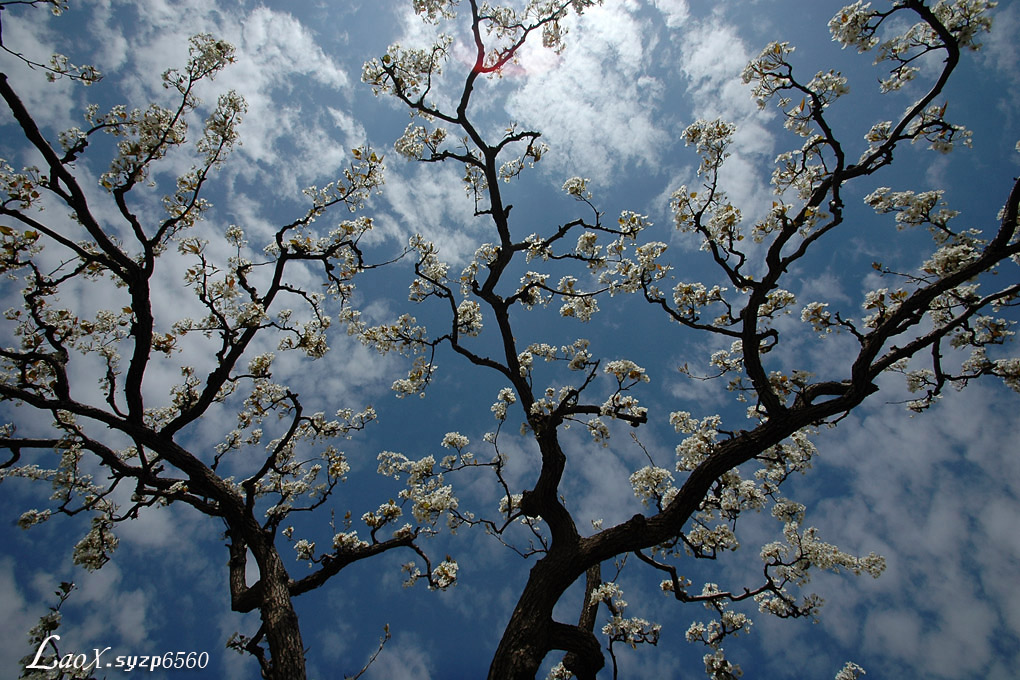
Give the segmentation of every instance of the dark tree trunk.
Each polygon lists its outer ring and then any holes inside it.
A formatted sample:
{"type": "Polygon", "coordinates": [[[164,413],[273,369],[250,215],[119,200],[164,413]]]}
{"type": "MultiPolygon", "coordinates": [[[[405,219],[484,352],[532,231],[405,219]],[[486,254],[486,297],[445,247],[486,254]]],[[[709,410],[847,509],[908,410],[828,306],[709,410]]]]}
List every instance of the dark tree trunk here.
{"type": "Polygon", "coordinates": [[[271,672],[268,680],[305,680],[306,675],[304,651],[298,619],[291,602],[289,593],[285,583],[266,589],[265,601],[260,610],[271,657],[270,663],[271,672]]]}
{"type": "Polygon", "coordinates": [[[253,552],[261,570],[262,600],[259,608],[264,632],[270,653],[268,680],[305,680],[306,674],[304,649],[297,615],[294,610],[288,585],[289,576],[274,546],[270,545],[253,552]]]}
{"type": "Polygon", "coordinates": [[[490,667],[488,680],[512,680],[533,679],[538,671],[543,659],[550,650],[552,619],[552,607],[562,591],[555,569],[549,568],[549,557],[545,557],[532,569],[526,586],[506,627],[490,667]]]}
{"type": "Polygon", "coordinates": [[[585,627],[557,622],[552,619],[553,608],[565,592],[585,571],[581,556],[576,549],[558,548],[554,545],[550,552],[532,568],[527,584],[506,627],[489,669],[488,680],[533,680],[545,656],[554,649],[568,652],[569,662],[568,668],[581,680],[594,680],[595,674],[606,664],[598,639],[585,627]]]}

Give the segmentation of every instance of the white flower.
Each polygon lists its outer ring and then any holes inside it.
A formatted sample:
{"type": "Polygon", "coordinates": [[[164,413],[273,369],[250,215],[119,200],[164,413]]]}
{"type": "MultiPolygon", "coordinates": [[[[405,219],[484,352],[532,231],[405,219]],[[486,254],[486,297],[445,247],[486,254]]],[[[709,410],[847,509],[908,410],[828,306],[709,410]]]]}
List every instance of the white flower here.
{"type": "Polygon", "coordinates": [[[257,377],[268,377],[271,366],[275,358],[275,354],[271,353],[263,353],[253,358],[249,363],[248,369],[251,374],[257,377]]]}
{"type": "Polygon", "coordinates": [[[469,445],[469,439],[458,432],[449,432],[444,435],[441,445],[446,448],[450,448],[461,449],[469,445]]]}
{"type": "Polygon", "coordinates": [[[304,539],[300,539],[295,543],[294,548],[297,553],[297,559],[303,561],[308,561],[312,559],[314,555],[315,543],[304,539]]]}
{"type": "Polygon", "coordinates": [[[598,233],[591,231],[584,231],[579,235],[575,251],[580,256],[592,258],[597,256],[601,250],[601,246],[597,245],[598,233]]]}
{"type": "Polygon", "coordinates": [[[432,579],[435,583],[435,588],[440,589],[444,589],[454,584],[457,578],[458,564],[453,559],[447,559],[438,565],[432,572],[432,579]]]}
{"type": "Polygon", "coordinates": [[[244,239],[244,232],[241,227],[232,224],[226,229],[225,236],[230,243],[240,248],[246,245],[247,242],[244,239]]]}
{"type": "MultiPolygon", "coordinates": [[[[333,539],[333,548],[338,551],[352,551],[369,545],[367,542],[359,539],[356,531],[341,533],[336,534],[333,539]]],[[[380,511],[382,512],[385,506],[381,506],[380,511]]],[[[396,508],[397,513],[399,513],[399,508],[396,508]]],[[[314,548],[314,543],[312,543],[312,548],[314,548]]]]}
{"type": "Polygon", "coordinates": [[[969,244],[943,245],[921,266],[924,272],[942,277],[958,271],[978,258],[980,254],[969,244]]]}
{"type": "Polygon", "coordinates": [[[823,334],[829,333],[833,324],[831,320],[831,314],[825,310],[829,303],[811,302],[804,307],[801,313],[801,321],[811,324],[814,331],[823,334]]]}
{"type": "Polygon", "coordinates": [[[498,394],[497,401],[489,408],[498,420],[505,420],[507,413],[507,407],[511,404],[515,403],[517,399],[512,388],[506,387],[501,389],[498,394]]]}
{"type": "Polygon", "coordinates": [[[645,466],[631,475],[629,479],[635,495],[641,500],[643,505],[648,506],[651,500],[666,506],[678,491],[673,485],[674,479],[671,473],[666,469],[653,466],[645,466]]]}
{"type": "Polygon", "coordinates": [[[499,507],[500,513],[507,515],[519,509],[524,494],[512,494],[509,496],[505,496],[500,500],[499,507]]]}
{"type": "Polygon", "coordinates": [[[98,569],[104,565],[109,559],[109,554],[118,547],[119,540],[112,532],[112,523],[106,517],[93,517],[90,530],[74,547],[73,554],[73,563],[91,571],[98,569]]]}
{"type": "Polygon", "coordinates": [[[452,485],[441,485],[442,479],[441,475],[427,484],[414,484],[408,489],[401,492],[401,497],[413,500],[412,513],[417,521],[423,524],[434,524],[442,514],[454,510],[458,507],[458,500],[453,494],[452,485]]]}
{"type": "Polygon", "coordinates": [[[632,361],[628,360],[616,360],[608,363],[604,368],[604,372],[615,376],[620,383],[629,380],[647,382],[650,380],[646,374],[645,369],[639,366],[632,361]]]}
{"type": "Polygon", "coordinates": [[[619,608],[623,608],[627,606],[627,602],[623,599],[622,591],[616,583],[612,582],[604,582],[591,592],[589,599],[589,604],[594,604],[602,602],[611,602],[619,608]]]}
{"type": "Polygon", "coordinates": [[[472,300],[465,300],[458,305],[457,314],[457,327],[460,332],[468,336],[477,336],[480,332],[483,326],[482,315],[480,305],[476,302],[472,300]]]}
{"type": "Polygon", "coordinates": [[[869,24],[870,20],[878,13],[868,11],[871,4],[859,1],[845,7],[831,19],[828,25],[834,41],[838,42],[845,48],[849,46],[856,47],[859,53],[863,53],[878,44],[879,40],[874,34],[873,28],[869,24]]]}
{"type": "Polygon", "coordinates": [[[837,674],[833,680],[856,680],[867,673],[860,666],[852,662],[847,662],[841,670],[837,674]]]}
{"type": "Polygon", "coordinates": [[[559,662],[551,668],[549,673],[546,678],[546,680],[569,680],[574,677],[573,673],[568,670],[563,666],[562,662],[559,662]]]}
{"type": "Polygon", "coordinates": [[[608,427],[601,418],[593,417],[586,422],[586,426],[594,441],[601,443],[604,447],[608,445],[607,441],[611,435],[608,427]]]}
{"type": "MultiPolygon", "coordinates": [[[[391,500],[386,503],[380,505],[377,511],[365,513],[362,517],[362,521],[366,523],[370,528],[375,529],[385,524],[398,518],[402,515],[402,509],[391,500]]],[[[351,539],[347,538],[348,534],[339,534],[334,539],[334,548],[352,545],[355,541],[359,544],[364,542],[358,541],[356,532],[351,532],[351,539]],[[340,546],[337,543],[337,538],[342,537],[340,546]]]]}
{"type": "Polygon", "coordinates": [[[20,529],[27,529],[32,526],[43,522],[49,519],[51,512],[48,508],[41,511],[34,509],[22,513],[17,523],[20,529]]]}
{"type": "Polygon", "coordinates": [[[583,179],[579,177],[572,177],[565,182],[562,188],[563,191],[580,199],[590,199],[592,195],[587,189],[587,185],[588,179],[583,179]]]}
{"type": "Polygon", "coordinates": [[[402,565],[402,569],[407,575],[403,584],[405,588],[413,586],[416,581],[421,577],[421,570],[412,562],[402,565]]]}

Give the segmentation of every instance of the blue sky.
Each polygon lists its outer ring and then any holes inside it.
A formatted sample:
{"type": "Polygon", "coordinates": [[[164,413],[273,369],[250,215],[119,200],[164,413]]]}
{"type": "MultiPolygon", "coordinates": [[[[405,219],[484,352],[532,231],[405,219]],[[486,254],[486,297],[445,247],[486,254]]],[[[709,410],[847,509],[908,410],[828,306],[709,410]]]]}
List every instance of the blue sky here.
{"type": "MultiPolygon", "coordinates": [[[[889,375],[873,398],[834,428],[817,434],[818,460],[807,476],[791,480],[785,493],[808,506],[807,522],[849,552],[884,554],[889,565],[882,577],[818,574],[809,587],[825,599],[819,623],[773,620],[754,612],[754,628],[726,646],[747,677],[831,677],[850,659],[874,677],[1009,678],[1020,661],[1020,596],[1014,588],[1020,568],[1020,465],[1014,436],[1020,425],[1017,395],[990,379],[949,394],[927,414],[909,413],[901,376],[889,375]]],[[[377,222],[368,246],[379,260],[393,255],[417,232],[434,241],[453,272],[467,264],[491,225],[473,217],[459,167],[406,163],[391,148],[409,120],[405,110],[360,82],[362,64],[396,41],[409,46],[429,39],[430,31],[404,2],[233,2],[74,2],[63,18],[18,7],[4,12],[4,44],[42,59],[56,50],[100,68],[106,79],[89,89],[64,81],[51,84],[2,55],[0,65],[49,135],[79,123],[86,103],[142,105],[165,97],[158,74],[186,60],[188,36],[207,31],[236,45],[237,60],[200,93],[207,103],[231,87],[249,102],[240,145],[206,196],[214,205],[198,232],[214,239],[231,223],[243,225],[254,245],[303,209],[302,188],[330,181],[353,147],[368,143],[387,155],[386,184],[364,211],[377,222]]],[[[723,117],[738,126],[722,183],[749,220],[771,207],[770,165],[776,154],[799,145],[771,108],[760,112],[739,72],[770,40],[790,40],[801,74],[834,68],[849,77],[851,91],[831,109],[831,120],[860,145],[872,123],[898,115],[924,91],[927,80],[880,98],[872,59],[832,43],[825,25],[841,3],[792,1],[608,0],[571,22],[562,55],[528,44],[519,65],[479,88],[472,110],[484,129],[498,134],[511,120],[540,131],[551,151],[504,191],[521,236],[576,218],[579,206],[559,189],[569,176],[588,177],[594,203],[609,217],[634,209],[656,224],[647,236],[669,243],[671,262],[683,279],[720,282],[695,240],[673,230],[668,197],[681,184],[695,184],[698,159],[679,134],[693,120],[723,117]]],[[[0,677],[16,677],[14,661],[29,653],[25,633],[52,602],[51,591],[64,579],[80,585],[67,604],[61,633],[68,649],[112,648],[117,655],[206,650],[220,678],[255,677],[256,664],[223,648],[231,632],[253,633],[257,618],[230,613],[221,525],[183,507],[154,510],[119,528],[121,545],[112,563],[89,575],[71,566],[70,548],[85,526],[75,519],[57,518],[24,533],[13,522],[24,509],[42,506],[49,492],[10,481],[0,490],[0,599],[0,677]]],[[[312,678],[342,677],[361,668],[388,623],[393,636],[365,678],[481,678],[531,565],[478,530],[430,540],[429,553],[458,559],[460,582],[444,593],[401,587],[403,554],[362,562],[297,602],[312,678]]],[[[917,146],[900,149],[894,166],[845,190],[849,218],[842,233],[788,280],[800,303],[821,299],[858,317],[865,290],[881,285],[873,261],[902,271],[919,266],[930,238],[901,231],[862,203],[874,188],[944,189],[946,201],[976,228],[993,229],[1020,162],[1015,146],[1020,138],[1020,5],[1001,1],[983,51],[968,54],[946,92],[951,119],[974,131],[974,145],[943,156],[917,146]]],[[[438,356],[438,374],[425,399],[395,399],[389,385],[408,369],[404,358],[374,352],[338,331],[320,362],[281,356],[279,371],[322,410],[373,405],[380,420],[345,444],[352,471],[331,507],[358,517],[400,491],[374,471],[379,450],[441,457],[444,433],[461,431],[479,456],[492,455],[482,436],[496,427],[489,408],[503,383],[446,351],[438,356]]],[[[631,358],[653,378],[638,394],[653,420],[638,432],[641,444],[659,465],[669,466],[678,437],[667,422],[670,411],[725,415],[739,429],[744,409],[722,382],[689,380],[675,370],[684,362],[703,375],[719,340],[683,334],[634,297],[619,296],[588,324],[558,318],[555,307],[522,316],[517,328],[532,341],[566,345],[583,336],[607,359],[631,358]]],[[[563,493],[579,521],[620,522],[642,509],[627,477],[648,461],[624,427],[602,448],[579,427],[563,436],[569,459],[563,493]]],[[[663,624],[659,647],[620,652],[621,677],[699,677],[703,649],[683,641],[688,625],[705,612],[665,598],[632,556],[620,577],[632,614],[663,624]]],[[[684,565],[686,577],[737,588],[760,566],[758,550],[782,529],[770,516],[749,516],[740,528],[741,549],[715,562],[684,565]]],[[[404,263],[364,276],[357,298],[365,317],[378,324],[409,311],[427,322],[439,312],[406,301],[411,269],[404,263]]],[[[839,370],[853,343],[845,337],[792,341],[776,359],[822,375],[839,370]]],[[[527,439],[514,435],[522,414],[513,411],[500,438],[510,483],[519,491],[531,481],[537,455],[527,439]]],[[[493,516],[501,493],[485,470],[450,475],[464,508],[493,516]]],[[[0,115],[0,155],[16,167],[32,163],[6,110],[0,115]]],[[[232,425],[217,412],[189,432],[189,447],[210,449],[232,425]]],[[[439,102],[456,96],[467,70],[458,41],[437,93],[439,102]]],[[[164,397],[178,376],[171,361],[150,375],[152,400],[164,397]]],[[[299,534],[328,543],[328,512],[299,524],[299,534]]],[[[155,307],[168,317],[181,314],[172,276],[155,307]]],[[[579,589],[556,611],[564,621],[577,618],[579,589]]],[[[155,180],[166,183],[187,159],[172,159],[155,180]]],[[[98,177],[106,163],[101,154],[78,165],[98,177]]],[[[17,304],[17,287],[4,283],[4,308],[17,304]]],[[[101,304],[79,290],[84,306],[101,304]]]]}

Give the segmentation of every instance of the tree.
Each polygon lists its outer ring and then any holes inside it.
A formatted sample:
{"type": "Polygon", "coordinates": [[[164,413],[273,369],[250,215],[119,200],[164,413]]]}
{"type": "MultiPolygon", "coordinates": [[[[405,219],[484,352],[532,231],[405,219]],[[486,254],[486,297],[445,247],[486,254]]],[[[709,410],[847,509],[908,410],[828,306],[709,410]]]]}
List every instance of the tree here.
{"type": "MultiPolygon", "coordinates": [[[[560,222],[520,217],[513,185],[547,154],[540,132],[510,122],[495,134],[483,113],[487,82],[510,71],[534,33],[552,50],[562,50],[568,16],[594,7],[593,0],[535,0],[522,9],[432,0],[413,4],[427,24],[453,27],[426,47],[394,46],[364,67],[363,80],[409,109],[413,117],[394,149],[415,162],[458,165],[486,238],[459,275],[424,235],[376,261],[366,258],[373,220],[361,215],[324,234],[315,222],[340,205],[361,212],[382,181],[382,158],[370,148],[356,149],[337,183],[309,190],[308,211],[279,227],[265,249],[249,247],[241,227],[202,229],[203,194],[235,141],[245,102],[233,92],[222,96],[189,149],[185,121],[197,115],[196,88],[232,61],[232,47],[208,35],[195,37],[186,69],[163,74],[175,105],[89,111],[87,130],[72,129],[53,146],[3,75],[0,92],[42,168],[4,169],[4,273],[23,279],[22,307],[8,313],[2,399],[23,407],[8,414],[4,475],[53,482],[55,506],[21,515],[26,527],[56,514],[91,514],[91,531],[74,549],[77,563],[99,568],[115,546],[114,527],[154,505],[182,504],[224,522],[232,608],[262,614],[260,631],[232,642],[257,656],[266,677],[304,678],[304,645],[291,599],[320,586],[348,565],[401,547],[414,552],[406,577],[443,589],[457,578],[452,557],[434,565],[420,541],[438,531],[438,522],[483,529],[534,564],[490,664],[489,678],[534,678],[550,652],[566,653],[551,676],[593,678],[607,664],[596,629],[602,603],[609,614],[601,630],[616,672],[616,646],[658,642],[659,624],[626,615],[620,573],[644,569],[662,579],[661,591],[681,603],[705,606],[713,619],[691,625],[686,638],[706,645],[705,672],[716,679],[740,675],[722,644],[751,625],[742,601],[780,618],[815,616],[821,602],[799,591],[820,568],[880,574],[882,557],[857,557],[822,541],[782,484],[811,465],[816,431],[835,426],[876,392],[881,373],[903,373],[919,412],[933,404],[947,387],[992,374],[1020,389],[1020,361],[990,353],[1011,336],[1010,321],[991,315],[1016,304],[1018,183],[1007,194],[999,225],[988,235],[956,226],[939,192],[875,190],[866,202],[905,229],[927,228],[932,238],[918,268],[901,272],[877,262],[866,274],[894,282],[866,293],[863,319],[832,301],[797,301],[791,280],[861,217],[845,200],[849,188],[881,173],[909,141],[946,153],[970,134],[947,119],[944,93],[964,51],[977,48],[992,2],[903,0],[883,12],[858,2],[838,12],[829,25],[835,39],[889,66],[882,93],[893,93],[924,76],[932,84],[900,117],[860,131],[831,115],[848,82],[834,70],[805,79],[794,73],[791,45],[771,42],[743,73],[762,109],[774,100],[798,145],[776,159],[771,206],[736,206],[727,198],[724,169],[736,128],[724,120],[698,120],[681,133],[700,159],[698,186],[676,188],[671,204],[676,230],[697,238],[715,279],[693,282],[646,216],[628,209],[607,220],[587,179],[572,176],[562,186],[580,212],[560,222]],[[299,513],[333,508],[351,466],[332,443],[368,426],[374,409],[308,414],[299,393],[274,379],[275,350],[328,364],[329,327],[341,326],[382,352],[401,351],[414,359],[406,377],[392,385],[399,395],[428,395],[442,359],[498,377],[490,456],[471,455],[466,435],[447,433],[445,459],[379,453],[378,472],[406,483],[398,497],[361,516],[369,536],[360,538],[348,512],[325,554],[289,524],[299,513]],[[642,356],[619,356],[605,343],[577,337],[575,323],[596,320],[601,308],[632,318],[655,312],[664,341],[696,347],[690,336],[708,338],[707,376],[694,355],[679,381],[724,380],[745,413],[693,413],[643,398],[646,382],[672,379],[646,370],[642,356]],[[628,440],[649,459],[628,478],[646,510],[612,526],[580,527],[585,518],[565,499],[566,428],[583,427],[595,448],[628,440]],[[782,539],[763,546],[759,580],[734,589],[690,580],[690,561],[715,559],[737,549],[738,518],[766,509],[782,523],[782,539]],[[418,309],[377,324],[356,303],[354,284],[371,301],[372,269],[401,255],[413,260],[409,299],[418,309]],[[471,509],[454,494],[450,480],[492,476],[497,497],[471,509]],[[839,367],[820,377],[792,347],[835,344],[839,367]],[[90,185],[80,160],[103,151],[100,131],[118,138],[110,169],[90,185]],[[528,440],[540,457],[521,483],[509,476],[510,444],[528,440]],[[678,440],[675,460],[667,464],[641,441],[667,422],[678,440]],[[199,311],[186,316],[160,302],[157,291],[183,281],[199,311]],[[585,576],[577,625],[554,619],[553,610],[585,576]],[[83,283],[104,293],[100,304],[64,309],[60,297],[83,283]],[[200,425],[228,414],[238,421],[213,448],[200,425]],[[161,199],[145,183],[167,181],[157,166],[178,167],[193,162],[161,199]],[[288,541],[311,573],[299,579],[286,568],[278,545],[288,541]],[[146,382],[173,369],[184,376],[168,395],[151,393],[146,382]],[[452,60],[458,30],[470,55],[463,67],[452,60]],[[249,552],[259,568],[256,585],[244,581],[249,552]],[[505,424],[517,413],[523,420],[519,437],[505,424]],[[395,529],[408,504],[416,522],[395,529]],[[615,559],[618,573],[606,579],[602,567],[615,559]],[[866,149],[849,141],[865,131],[866,149]],[[878,37],[906,21],[907,31],[878,37]],[[459,30],[457,9],[471,17],[459,30]]],[[[91,81],[99,74],[56,57],[49,73],[91,81]]],[[[857,677],[849,663],[840,677],[857,677]]]]}
{"type": "MultiPolygon", "coordinates": [[[[345,322],[356,274],[376,265],[366,263],[358,243],[373,224],[367,216],[345,219],[325,235],[313,229],[315,220],[342,206],[354,214],[382,181],[382,159],[369,148],[353,150],[351,162],[334,184],[307,190],[308,210],[280,228],[262,256],[251,260],[243,229],[230,225],[215,247],[192,231],[208,206],[202,194],[236,142],[246,102],[233,91],[222,94],[192,145],[187,134],[200,103],[195,90],[233,61],[233,47],[207,34],[192,38],[186,68],[165,71],[162,85],[177,96],[172,106],[88,108],[86,129],[74,128],[60,135],[58,147],[48,141],[4,74],[0,74],[0,95],[42,165],[19,171],[2,162],[3,274],[22,283],[23,306],[6,313],[7,335],[18,343],[0,350],[3,366],[2,401],[30,408],[25,430],[37,426],[37,412],[51,416],[48,436],[24,435],[15,424],[4,425],[0,444],[9,451],[0,479],[22,477],[53,484],[53,508],[26,511],[18,522],[24,529],[56,515],[91,515],[91,529],[74,547],[74,562],[91,571],[102,567],[118,544],[114,528],[152,506],[184,504],[223,524],[232,608],[239,612],[258,611],[263,625],[252,635],[237,635],[229,644],[256,656],[265,678],[305,678],[304,646],[291,599],[320,587],[351,564],[401,547],[422,559],[430,587],[445,588],[456,578],[456,564],[445,560],[433,566],[419,542],[434,531],[435,514],[417,509],[427,498],[412,497],[419,522],[405,523],[386,537],[376,534],[403,514],[391,500],[361,517],[371,534],[364,541],[346,516],[325,552],[306,540],[293,539],[288,517],[322,508],[346,480],[350,465],[335,445],[375,419],[373,408],[310,412],[297,392],[272,379],[275,355],[266,342],[316,360],[327,352],[326,331],[333,319],[345,322]],[[76,165],[88,153],[109,151],[97,140],[105,133],[117,139],[109,170],[100,176],[98,193],[80,177],[76,165]],[[218,443],[188,434],[206,417],[222,417],[231,410],[237,422],[218,443]],[[155,169],[176,154],[194,162],[160,199],[150,189],[166,185],[155,169]],[[161,305],[160,289],[168,283],[193,296],[198,318],[178,316],[182,307],[161,305]],[[279,550],[287,542],[316,569],[301,577],[291,575],[279,550]],[[172,365],[182,377],[169,394],[153,394],[148,381],[172,365]],[[63,307],[61,296],[80,285],[93,292],[92,307],[63,307]],[[248,586],[245,569],[250,558],[258,565],[258,581],[248,586]],[[322,283],[322,292],[298,283],[314,271],[322,283]]],[[[94,82],[100,78],[96,69],[73,67],[57,55],[45,74],[94,82]]],[[[33,633],[36,646],[44,643],[60,621],[50,616],[33,633]]],[[[59,14],[62,3],[30,2],[32,6],[49,5],[59,14]]]]}
{"type": "MultiPolygon", "coordinates": [[[[781,494],[782,482],[808,465],[815,450],[809,436],[819,427],[833,426],[876,391],[876,379],[886,370],[904,373],[911,391],[922,393],[909,407],[924,411],[950,383],[960,386],[981,375],[997,375],[1018,390],[1018,359],[989,359],[986,349],[1008,338],[1010,322],[986,313],[1016,304],[1017,218],[1020,183],[1013,184],[993,235],[954,227],[938,192],[876,190],[866,200],[878,213],[895,213],[899,227],[927,227],[935,248],[917,271],[897,272],[877,263],[873,267],[898,283],[867,293],[864,319],[829,310],[826,301],[803,304],[800,320],[822,339],[833,333],[849,334],[857,345],[838,375],[819,380],[792,361],[771,359],[800,329],[781,328],[780,320],[797,302],[783,282],[846,223],[845,186],[886,168],[903,142],[924,142],[943,153],[968,140],[969,132],[945,119],[947,105],[938,101],[964,50],[978,48],[977,37],[990,27],[987,2],[900,2],[883,12],[859,2],[843,9],[828,24],[835,40],[862,53],[878,48],[877,62],[890,65],[881,92],[894,92],[918,75],[920,60],[934,53],[943,59],[928,91],[897,120],[878,122],[866,133],[867,147],[857,159],[826,111],[848,88],[846,78],[832,70],[807,79],[794,74],[789,43],[771,42],[742,74],[762,108],[775,101],[801,146],[778,156],[772,180],[778,199],[749,227],[741,223],[741,209],[729,202],[720,178],[735,126],[722,120],[694,122],[681,133],[701,158],[699,188],[679,187],[671,197],[677,230],[697,234],[719,272],[718,286],[670,278],[682,265],[665,263],[666,243],[643,240],[648,218],[629,210],[607,226],[583,178],[568,179],[562,189],[582,204],[582,216],[528,235],[513,227],[503,187],[544,155],[539,132],[508,126],[503,134],[488,138],[472,118],[473,97],[481,77],[501,74],[532,32],[541,30],[546,47],[560,46],[559,11],[591,7],[592,2],[531,3],[523,13],[470,2],[473,64],[461,90],[444,106],[432,87],[453,39],[443,38],[425,50],[392,46],[383,57],[366,65],[364,80],[405,104],[416,117],[394,147],[415,161],[462,163],[477,217],[491,221],[491,239],[457,278],[429,243],[411,242],[419,253],[411,300],[434,300],[449,311],[441,333],[430,335],[412,323],[368,329],[369,338],[384,348],[400,342],[426,354],[400,389],[425,390],[437,346],[446,346],[475,366],[495,371],[508,383],[492,409],[502,421],[510,404],[518,403],[541,456],[541,467],[519,495],[506,488],[502,519],[463,518],[501,536],[517,518],[534,528],[541,556],[534,566],[490,666],[489,679],[533,678],[549,652],[564,651],[562,671],[593,679],[606,662],[593,629],[599,604],[606,603],[611,618],[601,631],[613,642],[656,644],[660,628],[641,618],[623,618],[624,601],[617,583],[601,579],[600,564],[630,553],[663,576],[662,589],[681,603],[702,603],[715,613],[715,621],[691,626],[687,638],[709,646],[704,665],[710,678],[730,678],[740,671],[723,656],[722,641],[750,626],[747,616],[729,605],[752,598],[762,611],[781,617],[812,616],[820,601],[795,594],[815,569],[846,569],[878,576],[885,564],[879,556],[855,557],[819,540],[814,529],[803,527],[804,507],[781,494]],[[632,358],[597,357],[584,338],[562,345],[526,341],[513,314],[539,306],[559,305],[559,315],[587,321],[599,310],[599,300],[619,293],[640,296],[683,330],[725,338],[732,347],[711,354],[712,378],[729,377],[729,387],[747,407],[751,426],[725,425],[720,415],[667,414],[681,440],[674,469],[650,463],[629,478],[649,512],[583,537],[561,493],[566,457],[560,435],[573,421],[588,428],[596,445],[609,439],[611,419],[636,427],[666,416],[661,404],[655,413],[633,396],[650,377],[632,358]],[[726,592],[711,582],[699,588],[683,577],[676,563],[737,549],[736,524],[742,513],[767,507],[784,523],[782,540],[763,547],[761,581],[726,592]],[[588,574],[578,624],[555,621],[553,611],[570,586],[588,574]],[[514,266],[520,261],[578,265],[553,285],[550,274],[514,266]],[[879,28],[900,17],[912,24],[906,32],[880,41],[879,28]],[[540,373],[535,358],[564,365],[577,377],[540,373]],[[951,349],[971,351],[957,368],[943,358],[951,349]],[[1011,272],[996,283],[986,277],[1002,268],[1011,272]],[[600,372],[610,376],[608,391],[598,381],[600,372]],[[482,345],[483,325],[495,338],[482,345]]],[[[452,18],[455,3],[437,1],[416,5],[426,22],[452,18]]]]}

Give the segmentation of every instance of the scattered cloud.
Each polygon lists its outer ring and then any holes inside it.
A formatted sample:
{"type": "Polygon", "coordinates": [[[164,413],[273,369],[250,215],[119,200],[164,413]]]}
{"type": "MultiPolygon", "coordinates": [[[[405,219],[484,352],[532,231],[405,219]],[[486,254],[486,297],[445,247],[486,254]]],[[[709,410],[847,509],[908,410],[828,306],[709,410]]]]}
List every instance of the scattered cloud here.
{"type": "Polygon", "coordinates": [[[404,635],[398,634],[385,647],[383,651],[372,665],[368,669],[364,677],[368,680],[387,680],[398,677],[408,680],[430,680],[433,676],[433,668],[428,651],[428,645],[420,640],[417,635],[408,634],[404,635]]]}
{"type": "MultiPolygon", "coordinates": [[[[393,215],[376,215],[379,232],[403,245],[415,233],[421,233],[425,238],[434,242],[439,250],[439,258],[461,268],[470,261],[479,242],[478,230],[485,225],[473,216],[472,203],[466,196],[461,169],[449,163],[438,166],[418,163],[399,164],[395,162],[389,167],[382,197],[388,202],[393,215]]],[[[495,240],[483,236],[480,240],[495,240]]]]}
{"type": "Polygon", "coordinates": [[[689,8],[687,0],[652,0],[652,4],[666,17],[667,27],[674,28],[681,26],[689,18],[689,8]]]}
{"type": "Polygon", "coordinates": [[[824,535],[839,544],[882,553],[887,548],[888,570],[877,580],[849,577],[850,583],[832,592],[821,591],[827,602],[821,625],[836,632],[850,623],[851,634],[892,668],[908,664],[929,678],[950,678],[986,675],[1001,640],[1020,640],[1020,621],[1016,615],[1015,566],[1020,560],[1020,541],[1003,526],[1004,517],[1020,515],[1016,490],[1020,477],[1020,464],[1005,453],[1013,448],[1009,435],[1020,424],[1015,413],[999,400],[995,386],[974,385],[964,394],[949,393],[933,411],[913,418],[901,407],[875,403],[844,433],[842,425],[819,439],[824,474],[834,465],[851,485],[846,495],[822,500],[808,520],[824,528],[824,535]],[[872,455],[882,442],[896,442],[879,455],[872,455]],[[983,480],[979,496],[970,491],[976,480],[983,480]]]}
{"type": "MultiPolygon", "coordinates": [[[[744,211],[746,219],[752,219],[767,209],[774,197],[762,167],[762,160],[771,161],[774,147],[773,135],[765,126],[771,114],[759,111],[740,75],[752,56],[735,25],[714,16],[709,18],[685,24],[682,36],[681,70],[688,80],[688,97],[692,102],[692,118],[708,120],[721,119],[735,124],[737,128],[730,148],[731,154],[720,171],[720,185],[733,203],[744,211]]],[[[700,183],[693,178],[688,178],[687,183],[693,185],[700,183]]]]}
{"type": "Polygon", "coordinates": [[[27,636],[28,630],[38,623],[38,617],[46,613],[46,607],[28,603],[24,594],[16,579],[14,565],[15,561],[12,557],[6,556],[0,559],[0,654],[9,666],[31,652],[27,636]]]}
{"type": "Polygon", "coordinates": [[[1012,116],[1011,120],[1015,121],[1015,112],[1020,101],[1020,49],[1015,38],[1020,32],[1020,6],[1014,3],[1001,3],[993,14],[994,20],[992,31],[984,41],[984,54],[982,61],[986,64],[992,65],[1011,85],[1000,89],[1001,98],[999,109],[1012,116]]]}
{"type": "Polygon", "coordinates": [[[549,51],[537,44],[527,44],[520,59],[528,78],[507,100],[507,111],[516,121],[543,131],[543,140],[551,146],[549,164],[565,176],[578,175],[606,184],[627,166],[654,168],[659,159],[659,150],[668,138],[659,107],[660,85],[656,76],[646,70],[650,55],[654,53],[654,36],[635,14],[633,3],[614,3],[591,9],[571,25],[566,49],[553,64],[549,51]]]}

